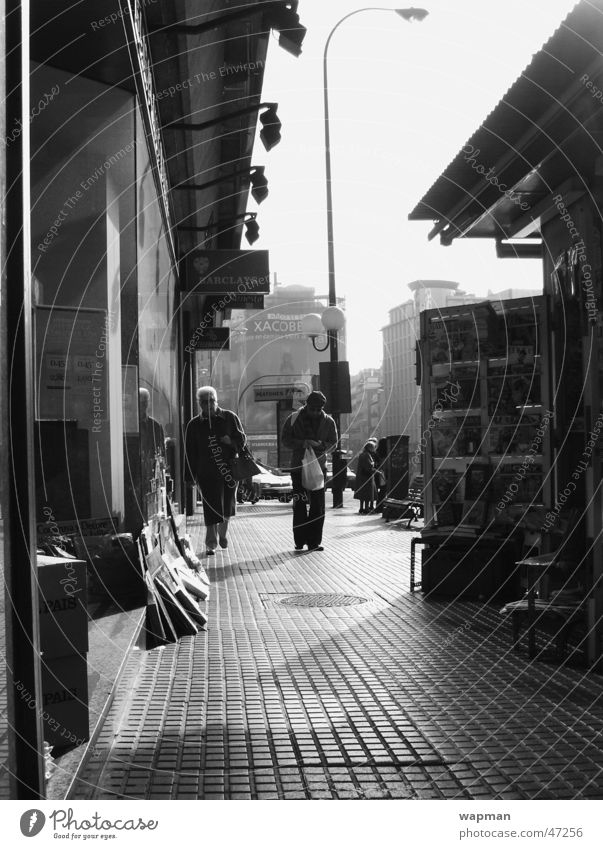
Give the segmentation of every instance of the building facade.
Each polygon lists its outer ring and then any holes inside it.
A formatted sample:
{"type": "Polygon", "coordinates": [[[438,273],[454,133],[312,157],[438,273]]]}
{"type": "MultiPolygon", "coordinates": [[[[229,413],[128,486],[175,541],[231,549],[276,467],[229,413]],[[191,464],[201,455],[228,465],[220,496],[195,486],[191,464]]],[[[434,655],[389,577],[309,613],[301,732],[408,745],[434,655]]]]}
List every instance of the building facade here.
{"type": "Polygon", "coordinates": [[[351,460],[356,458],[369,438],[378,437],[382,434],[381,409],[382,388],[381,375],[381,369],[362,369],[358,374],[351,376],[351,400],[352,412],[349,417],[349,423],[347,429],[349,455],[351,460]]]}
{"type": "MultiPolygon", "coordinates": [[[[254,144],[269,37],[292,10],[281,9],[280,24],[264,16],[265,4],[247,3],[235,10],[227,0],[209,3],[203,23],[194,25],[196,51],[189,51],[190,25],[199,15],[199,4],[107,0],[75,6],[37,0],[20,4],[7,0],[1,6],[6,27],[0,32],[3,60],[0,175],[5,195],[0,235],[2,259],[0,309],[2,446],[8,471],[1,484],[3,603],[0,607],[0,643],[6,663],[0,693],[0,798],[44,798],[47,790],[44,753],[47,662],[42,653],[38,545],[51,537],[121,532],[136,537],[147,518],[151,482],[145,477],[138,389],[149,392],[148,412],[169,440],[174,506],[182,511],[187,493],[180,475],[183,427],[194,410],[194,366],[183,345],[202,315],[211,313],[213,327],[221,324],[226,312],[202,293],[185,291],[182,263],[199,247],[238,250],[246,220],[254,144]]],[[[99,657],[91,657],[82,689],[95,705],[81,739],[87,740],[106,700],[107,676],[99,686],[99,657]]],[[[271,105],[261,136],[267,151],[278,141],[280,124],[271,105]]],[[[144,606],[125,615],[134,635],[144,615],[144,606]]],[[[127,641],[115,654],[115,675],[127,641]]]]}
{"type": "Polygon", "coordinates": [[[389,324],[382,328],[383,341],[381,433],[384,436],[405,434],[409,436],[409,451],[414,451],[419,441],[421,427],[420,390],[416,380],[417,372],[417,341],[419,337],[419,315],[422,310],[446,306],[450,297],[464,297],[464,293],[459,293],[459,284],[452,281],[428,280],[416,280],[407,285],[413,294],[412,298],[389,311],[389,324]]]}
{"type": "MultiPolygon", "coordinates": [[[[309,313],[322,314],[329,300],[308,286],[279,284],[274,274],[271,294],[265,296],[263,310],[233,310],[225,325],[230,328],[230,349],[212,353],[197,354],[197,372],[200,382],[211,382],[217,389],[223,406],[237,411],[244,425],[254,456],[271,466],[280,466],[279,436],[285,415],[302,402],[318,381],[320,363],[329,361],[329,350],[317,351],[309,338],[302,333],[302,318],[309,313]]],[[[345,329],[339,334],[340,358],[345,359],[345,329]]],[[[326,337],[318,337],[316,344],[322,348],[326,343],[326,337]]],[[[339,299],[339,307],[345,307],[344,299],[339,299]]]]}

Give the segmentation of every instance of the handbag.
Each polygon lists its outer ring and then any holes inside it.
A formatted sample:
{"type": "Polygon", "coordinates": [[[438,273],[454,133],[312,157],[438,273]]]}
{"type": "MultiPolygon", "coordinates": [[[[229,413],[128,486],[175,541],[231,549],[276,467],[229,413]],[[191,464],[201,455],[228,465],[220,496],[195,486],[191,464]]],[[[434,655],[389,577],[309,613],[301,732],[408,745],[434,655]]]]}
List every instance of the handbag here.
{"type": "Polygon", "coordinates": [[[376,469],[374,473],[374,477],[375,483],[378,488],[385,486],[386,480],[385,474],[380,469],[376,469]]]}
{"type": "Polygon", "coordinates": [[[256,464],[248,449],[244,448],[230,461],[230,466],[232,477],[237,481],[242,481],[261,473],[261,469],[256,464]]]}
{"type": "Polygon", "coordinates": [[[325,484],[323,472],[315,453],[311,447],[307,447],[305,451],[302,462],[302,486],[307,490],[314,491],[324,488],[325,484]]]}

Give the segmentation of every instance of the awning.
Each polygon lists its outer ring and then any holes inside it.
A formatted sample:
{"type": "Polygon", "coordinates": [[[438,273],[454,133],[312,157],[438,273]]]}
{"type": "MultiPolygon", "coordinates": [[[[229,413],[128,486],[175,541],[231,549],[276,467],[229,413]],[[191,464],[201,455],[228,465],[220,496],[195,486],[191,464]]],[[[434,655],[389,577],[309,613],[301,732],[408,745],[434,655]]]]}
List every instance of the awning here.
{"type": "Polygon", "coordinates": [[[428,238],[439,235],[442,243],[447,244],[460,237],[509,239],[537,236],[550,207],[553,193],[561,185],[575,197],[585,191],[595,175],[597,160],[603,151],[603,0],[584,0],[578,3],[450,164],[409,215],[409,220],[431,220],[437,223],[428,238]]]}

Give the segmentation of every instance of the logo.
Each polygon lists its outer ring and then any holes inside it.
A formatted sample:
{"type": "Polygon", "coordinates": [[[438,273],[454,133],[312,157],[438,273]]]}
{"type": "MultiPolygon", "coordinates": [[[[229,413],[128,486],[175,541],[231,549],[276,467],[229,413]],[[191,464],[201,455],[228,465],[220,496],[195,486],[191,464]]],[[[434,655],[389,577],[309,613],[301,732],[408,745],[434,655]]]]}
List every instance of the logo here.
{"type": "Polygon", "coordinates": [[[195,270],[200,276],[202,278],[205,276],[210,266],[210,261],[208,257],[201,255],[197,255],[193,260],[193,266],[195,270]]]}
{"type": "Polygon", "coordinates": [[[30,809],[21,815],[20,824],[20,828],[23,835],[28,837],[32,837],[38,835],[45,825],[46,818],[43,812],[38,809],[30,809]]]}

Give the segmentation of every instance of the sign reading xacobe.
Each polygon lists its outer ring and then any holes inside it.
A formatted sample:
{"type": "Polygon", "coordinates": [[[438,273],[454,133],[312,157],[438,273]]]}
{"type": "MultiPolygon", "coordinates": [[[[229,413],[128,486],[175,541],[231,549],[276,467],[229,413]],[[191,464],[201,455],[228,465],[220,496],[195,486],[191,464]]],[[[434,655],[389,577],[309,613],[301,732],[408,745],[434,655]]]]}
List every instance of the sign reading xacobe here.
{"type": "Polygon", "coordinates": [[[270,292],[268,251],[262,250],[247,251],[243,250],[198,250],[193,252],[185,259],[183,278],[186,291],[201,294],[232,294],[242,295],[265,294],[270,292]]]}

